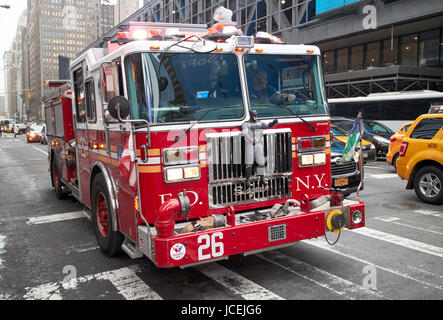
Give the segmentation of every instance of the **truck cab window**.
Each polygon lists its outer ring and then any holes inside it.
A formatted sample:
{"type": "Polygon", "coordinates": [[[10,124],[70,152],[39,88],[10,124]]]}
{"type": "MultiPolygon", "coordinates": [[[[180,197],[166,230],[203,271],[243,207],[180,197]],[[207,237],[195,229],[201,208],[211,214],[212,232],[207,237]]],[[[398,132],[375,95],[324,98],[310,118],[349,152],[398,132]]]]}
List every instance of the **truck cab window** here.
{"type": "Polygon", "coordinates": [[[86,100],[87,104],[86,105],[88,122],[96,122],[96,106],[95,95],[94,84],[93,79],[89,80],[85,83],[86,93],[86,100]]]}
{"type": "Polygon", "coordinates": [[[74,85],[75,99],[75,103],[77,118],[77,122],[86,122],[86,108],[84,100],[85,98],[85,91],[83,81],[83,75],[82,68],[80,68],[74,71],[74,85]]]}

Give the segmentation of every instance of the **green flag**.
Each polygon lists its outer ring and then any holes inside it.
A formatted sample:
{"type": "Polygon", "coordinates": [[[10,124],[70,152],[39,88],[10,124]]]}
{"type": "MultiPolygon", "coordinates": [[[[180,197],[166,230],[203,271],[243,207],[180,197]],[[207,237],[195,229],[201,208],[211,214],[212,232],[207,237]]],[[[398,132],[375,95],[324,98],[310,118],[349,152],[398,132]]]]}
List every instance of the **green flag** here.
{"type": "Polygon", "coordinates": [[[348,140],[344,149],[343,152],[341,163],[344,163],[353,160],[354,158],[355,149],[358,144],[360,141],[360,122],[358,117],[357,117],[351,130],[351,135],[348,140]]]}

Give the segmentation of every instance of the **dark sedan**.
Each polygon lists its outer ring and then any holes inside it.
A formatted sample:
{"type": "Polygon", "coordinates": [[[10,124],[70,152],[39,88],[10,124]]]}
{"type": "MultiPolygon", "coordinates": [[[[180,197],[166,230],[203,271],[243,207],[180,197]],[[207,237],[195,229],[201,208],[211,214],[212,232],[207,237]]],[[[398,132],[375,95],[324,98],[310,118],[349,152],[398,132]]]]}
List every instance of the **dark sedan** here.
{"type": "MultiPolygon", "coordinates": [[[[380,123],[376,121],[370,120],[363,120],[364,131],[363,132],[363,139],[367,140],[373,144],[376,149],[376,153],[377,157],[385,158],[389,148],[390,138],[394,133],[391,129],[380,123]]],[[[351,131],[355,120],[344,118],[335,117],[331,119],[331,124],[335,125],[347,131],[351,131]]]]}

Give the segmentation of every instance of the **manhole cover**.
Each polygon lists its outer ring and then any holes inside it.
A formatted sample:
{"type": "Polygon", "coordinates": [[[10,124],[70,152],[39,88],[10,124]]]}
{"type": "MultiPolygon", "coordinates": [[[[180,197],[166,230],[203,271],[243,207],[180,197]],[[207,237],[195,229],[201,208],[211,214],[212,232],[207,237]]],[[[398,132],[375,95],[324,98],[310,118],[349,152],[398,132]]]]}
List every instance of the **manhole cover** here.
{"type": "Polygon", "coordinates": [[[421,207],[417,204],[413,203],[389,203],[387,204],[383,204],[383,206],[390,209],[409,210],[419,209],[421,207]]]}

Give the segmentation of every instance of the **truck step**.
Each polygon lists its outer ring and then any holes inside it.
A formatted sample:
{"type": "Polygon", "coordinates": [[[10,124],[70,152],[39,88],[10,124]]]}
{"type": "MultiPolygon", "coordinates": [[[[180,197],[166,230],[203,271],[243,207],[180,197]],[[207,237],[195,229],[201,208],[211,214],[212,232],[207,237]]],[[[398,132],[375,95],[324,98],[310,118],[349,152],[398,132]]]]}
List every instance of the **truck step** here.
{"type": "Polygon", "coordinates": [[[122,250],[127,253],[130,257],[131,259],[135,259],[143,257],[143,253],[138,249],[134,243],[126,238],[122,245],[122,250]]]}

